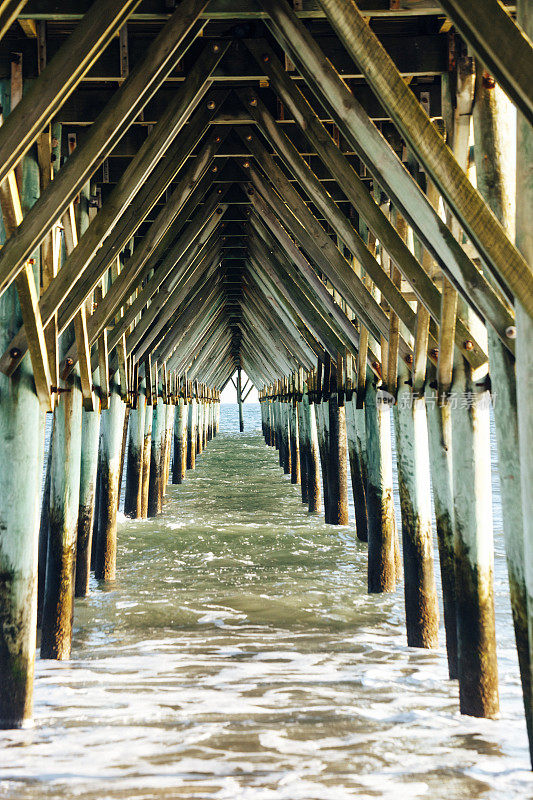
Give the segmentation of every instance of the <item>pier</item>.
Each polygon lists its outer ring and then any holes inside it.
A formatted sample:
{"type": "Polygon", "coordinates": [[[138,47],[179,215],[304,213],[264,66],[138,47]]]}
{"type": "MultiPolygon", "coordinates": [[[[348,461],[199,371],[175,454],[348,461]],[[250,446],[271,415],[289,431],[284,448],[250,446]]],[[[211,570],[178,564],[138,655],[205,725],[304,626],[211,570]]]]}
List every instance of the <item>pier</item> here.
{"type": "MultiPolygon", "coordinates": [[[[406,646],[419,652],[445,645],[447,678],[458,690],[458,711],[466,717],[497,719],[500,711],[494,592],[491,419],[494,429],[510,600],[530,753],[533,759],[533,356],[533,82],[533,3],[468,0],[94,0],[5,0],[0,12],[0,728],[18,729],[32,723],[35,660],[69,661],[77,610],[92,602],[94,582],[107,592],[116,584],[123,511],[138,535],[179,514],[179,501],[221,431],[221,392],[233,385],[237,404],[235,448],[247,440],[246,401],[257,390],[265,458],[276,459],[295,512],[356,542],[358,575],[370,604],[402,588],[406,646]]],[[[247,454],[250,489],[257,490],[247,454]]]]}

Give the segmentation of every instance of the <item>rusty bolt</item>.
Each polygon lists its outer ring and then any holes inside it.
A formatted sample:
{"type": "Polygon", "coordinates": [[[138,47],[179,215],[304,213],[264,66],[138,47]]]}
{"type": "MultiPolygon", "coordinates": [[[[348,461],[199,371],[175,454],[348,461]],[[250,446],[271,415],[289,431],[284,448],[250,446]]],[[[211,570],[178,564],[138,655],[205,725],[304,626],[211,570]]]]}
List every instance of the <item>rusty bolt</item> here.
{"type": "Polygon", "coordinates": [[[377,370],[378,369],[380,369],[380,365],[379,362],[375,361],[373,362],[372,363],[372,367],[377,370]]]}
{"type": "Polygon", "coordinates": [[[472,341],[471,340],[467,340],[464,342],[464,346],[465,350],[470,351],[471,351],[474,349],[474,345],[472,341]]]}
{"type": "Polygon", "coordinates": [[[214,143],[220,143],[221,139],[221,137],[220,136],[216,136],[214,141],[216,142],[214,143]]]}
{"type": "Polygon", "coordinates": [[[405,356],[405,360],[406,364],[411,365],[413,362],[413,357],[410,353],[405,356]]]}
{"type": "Polygon", "coordinates": [[[218,171],[218,166],[214,165],[212,168],[212,172],[215,173],[218,171]]]}
{"type": "Polygon", "coordinates": [[[496,84],[494,77],[487,72],[484,72],[483,76],[482,81],[484,88],[490,89],[494,89],[496,84]]]}
{"type": "Polygon", "coordinates": [[[510,326],[506,328],[505,333],[507,338],[512,339],[516,339],[517,333],[516,327],[514,326],[510,326]]]}
{"type": "Polygon", "coordinates": [[[73,364],[73,359],[69,357],[65,359],[65,365],[69,367],[71,367],[73,364]]]}
{"type": "Polygon", "coordinates": [[[439,349],[437,348],[432,348],[430,352],[430,356],[436,359],[439,355],[439,349]]]}
{"type": "Polygon", "coordinates": [[[10,355],[12,359],[16,359],[20,357],[21,353],[20,349],[15,347],[13,347],[10,351],[10,355]]]}
{"type": "Polygon", "coordinates": [[[269,54],[264,53],[262,57],[263,62],[268,63],[270,59],[270,58],[269,54]]]}
{"type": "Polygon", "coordinates": [[[214,110],[216,106],[214,99],[207,102],[207,108],[210,110],[214,110]]]}
{"type": "Polygon", "coordinates": [[[219,188],[217,191],[217,194],[221,195],[222,193],[222,189],[219,188]]]}
{"type": "Polygon", "coordinates": [[[28,258],[28,263],[29,265],[33,265],[35,264],[35,260],[34,258],[30,258],[29,260],[28,258]]]}
{"type": "Polygon", "coordinates": [[[249,134],[246,136],[246,140],[248,141],[252,141],[252,136],[253,135],[249,134]]]}
{"type": "Polygon", "coordinates": [[[250,167],[250,163],[248,161],[244,161],[242,166],[247,169],[250,167]]]}
{"type": "Polygon", "coordinates": [[[216,209],[216,213],[219,215],[221,215],[223,213],[223,209],[219,207],[216,209]]]}
{"type": "Polygon", "coordinates": [[[253,196],[254,194],[254,189],[251,187],[249,187],[247,191],[247,193],[249,196],[253,196]]]}
{"type": "Polygon", "coordinates": [[[219,44],[214,43],[213,48],[212,48],[214,53],[215,53],[219,52],[220,48],[219,44]]]}
{"type": "Polygon", "coordinates": [[[252,97],[249,102],[251,106],[256,106],[257,104],[257,99],[256,97],[252,97]]]}

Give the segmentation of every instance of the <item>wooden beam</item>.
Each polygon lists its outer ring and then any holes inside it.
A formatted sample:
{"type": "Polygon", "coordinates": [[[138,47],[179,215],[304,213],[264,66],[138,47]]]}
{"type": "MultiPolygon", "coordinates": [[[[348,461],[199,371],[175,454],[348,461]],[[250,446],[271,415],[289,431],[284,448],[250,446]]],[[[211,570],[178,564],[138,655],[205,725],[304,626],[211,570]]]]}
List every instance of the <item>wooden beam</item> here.
{"type": "Polygon", "coordinates": [[[59,172],[54,180],[28,213],[17,231],[17,235],[10,238],[0,253],[0,294],[8,286],[27,259],[41,242],[56,220],[61,216],[91,175],[95,165],[109,152],[138,115],[148,100],[163,82],[188,46],[187,36],[195,23],[204,0],[185,0],[164,27],[147,51],[145,57],[132,72],[100,114],[84,143],[79,146],[59,172]]]}
{"type": "MultiPolygon", "coordinates": [[[[134,8],[139,5],[140,0],[96,0],[60,50],[43,71],[41,76],[30,85],[18,107],[8,118],[0,136],[0,181],[13,168],[30,146],[44,126],[48,124],[85,74],[90,68],[100,52],[104,49],[134,8]]],[[[28,25],[31,20],[20,20],[21,24],[28,25]]]]}
{"type": "MultiPolygon", "coordinates": [[[[437,130],[428,120],[427,114],[403,80],[394,63],[368,26],[351,0],[320,0],[329,20],[350,53],[363,70],[367,81],[389,111],[394,122],[434,181],[467,234],[497,279],[523,306],[533,317],[533,269],[509,240],[502,225],[463,171],[437,130]]],[[[525,66],[528,93],[531,99],[531,75],[527,73],[527,64],[531,64],[531,45],[524,39],[527,57],[525,66]]],[[[504,47],[498,29],[497,48],[504,47]]],[[[513,61],[517,56],[513,50],[509,56],[513,61]]],[[[488,13],[484,4],[483,17],[488,13]]]]}
{"type": "Polygon", "coordinates": [[[0,3],[0,40],[2,39],[7,31],[15,21],[27,3],[27,0],[3,0],[0,3]]]}
{"type": "Polygon", "coordinates": [[[514,21],[498,0],[440,0],[440,4],[482,62],[492,74],[527,120],[533,125],[533,95],[531,77],[533,73],[533,44],[526,34],[514,21]]]}

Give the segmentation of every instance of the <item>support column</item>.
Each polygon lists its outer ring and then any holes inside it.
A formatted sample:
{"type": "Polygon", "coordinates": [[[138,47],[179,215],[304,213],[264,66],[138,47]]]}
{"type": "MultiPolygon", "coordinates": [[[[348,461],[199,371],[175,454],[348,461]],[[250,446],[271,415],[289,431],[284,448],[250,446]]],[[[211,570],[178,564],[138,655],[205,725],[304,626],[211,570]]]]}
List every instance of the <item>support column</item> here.
{"type": "Polygon", "coordinates": [[[130,408],[127,455],[127,468],[125,494],[124,511],[125,516],[133,518],[140,518],[142,511],[142,480],[143,462],[144,432],[146,409],[146,383],[144,377],[139,383],[136,408],[130,408]]]}
{"type": "Polygon", "coordinates": [[[304,397],[300,394],[296,409],[298,425],[299,449],[300,476],[301,490],[301,498],[303,504],[308,504],[309,500],[308,482],[309,476],[309,469],[308,465],[309,457],[309,440],[306,422],[306,415],[304,405],[304,397]]]}
{"type": "MultiPolygon", "coordinates": [[[[533,319],[527,313],[521,304],[516,303],[516,366],[518,413],[518,430],[520,449],[522,501],[524,528],[524,550],[525,580],[527,596],[530,664],[533,664],[533,415],[531,407],[531,398],[533,394],[533,352],[531,345],[533,338],[533,319]]],[[[518,113],[517,128],[517,152],[516,231],[516,243],[529,264],[533,264],[533,232],[531,224],[533,213],[533,177],[530,169],[533,158],[533,132],[529,123],[522,115],[518,113]]],[[[533,10],[530,0],[517,0],[517,22],[529,37],[533,38],[533,10]]]]}
{"type": "Polygon", "coordinates": [[[141,518],[146,519],[148,515],[149,482],[150,476],[151,448],[153,419],[153,406],[151,398],[149,403],[147,399],[145,411],[144,426],[143,459],[142,464],[141,508],[141,518]]]}
{"type": "Polygon", "coordinates": [[[117,527],[117,514],[120,489],[119,478],[125,411],[125,405],[122,400],[118,371],[110,379],[110,389],[109,408],[103,411],[101,417],[100,460],[101,490],[99,508],[99,524],[95,571],[95,577],[100,580],[113,581],[116,575],[117,527]]]}
{"type": "Polygon", "coordinates": [[[200,398],[196,402],[196,456],[200,455],[203,451],[203,404],[200,398]]]}
{"type": "MultiPolygon", "coordinates": [[[[520,467],[515,362],[490,326],[487,330],[495,428],[497,444],[502,507],[511,603],[522,685],[531,756],[533,761],[533,717],[531,687],[531,666],[529,636],[527,620],[527,595],[525,578],[524,525],[522,513],[522,492],[520,467]]],[[[503,92],[484,71],[481,63],[476,63],[476,101],[473,114],[474,124],[476,167],[478,189],[500,221],[512,240],[515,234],[516,164],[514,160],[514,112],[511,104],[503,92]]]]}
{"type": "Polygon", "coordinates": [[[88,595],[91,564],[92,536],[95,513],[96,487],[100,430],[100,410],[90,411],[82,409],[82,432],[79,503],[76,554],[75,583],[75,597],[83,597],[88,595]]]}
{"type": "MultiPolygon", "coordinates": [[[[489,393],[481,378],[473,380],[470,368],[461,356],[455,366],[452,387],[452,453],[453,474],[455,551],[455,569],[457,612],[459,697],[461,713],[479,717],[493,717],[499,709],[495,630],[493,584],[493,549],[489,393]]],[[[471,330],[475,322],[471,314],[468,320],[471,330]]],[[[477,340],[483,342],[482,332],[478,331],[477,340]]]]}
{"type": "MultiPolygon", "coordinates": [[[[11,379],[0,373],[0,462],[3,466],[0,472],[0,569],[2,584],[0,595],[0,728],[18,728],[31,719],[33,706],[33,681],[36,633],[37,579],[37,563],[40,489],[41,483],[40,460],[40,408],[35,390],[30,360],[27,355],[11,379]]],[[[8,347],[13,335],[23,324],[16,289],[13,284],[0,297],[0,344],[4,350],[8,347]]],[[[38,195],[38,172],[34,173],[35,163],[32,156],[26,156],[23,162],[23,179],[22,200],[25,207],[29,206],[38,195]]],[[[36,265],[35,277],[37,292],[39,285],[38,270],[36,265]]],[[[40,258],[38,252],[33,255],[37,266],[40,258]]]]}
{"type": "Polygon", "coordinates": [[[157,405],[154,405],[153,415],[151,445],[150,473],[149,480],[148,513],[148,517],[156,516],[161,513],[162,509],[163,460],[164,458],[163,447],[166,417],[166,408],[162,398],[158,396],[157,405]]]}
{"type": "Polygon", "coordinates": [[[347,461],[347,445],[345,407],[337,392],[333,392],[328,401],[329,429],[327,457],[328,461],[327,472],[328,478],[329,516],[328,523],[336,525],[348,525],[347,461]]]}
{"type": "Polygon", "coordinates": [[[186,421],[187,407],[183,398],[181,396],[176,404],[174,412],[175,416],[174,429],[174,452],[172,478],[173,484],[181,484],[184,480],[187,467],[187,432],[186,421]]]}
{"type": "Polygon", "coordinates": [[[237,373],[237,398],[239,410],[239,427],[240,433],[244,431],[243,409],[242,394],[242,382],[241,369],[239,366],[237,373]]]}
{"type": "Polygon", "coordinates": [[[373,376],[368,376],[365,397],[365,423],[368,465],[367,500],[368,518],[368,589],[370,593],[389,592],[395,591],[396,581],[395,548],[396,533],[393,500],[390,407],[379,400],[373,376]]]}
{"type": "Polygon", "coordinates": [[[300,454],[298,426],[298,413],[296,400],[289,400],[288,404],[289,424],[290,446],[291,476],[291,483],[295,484],[299,484],[301,479],[300,454]]]}
{"type": "Polygon", "coordinates": [[[393,409],[396,438],[397,468],[400,497],[404,570],[404,587],[407,640],[408,646],[430,648],[438,646],[439,613],[433,563],[433,540],[431,510],[431,496],[427,423],[424,397],[415,396],[407,382],[411,373],[404,363],[399,360],[397,402],[393,409]]]}
{"type": "Polygon", "coordinates": [[[347,437],[354,506],[357,538],[361,541],[368,541],[366,490],[367,473],[366,458],[366,446],[364,408],[357,408],[357,397],[354,391],[353,397],[345,402],[347,437]]]}
{"type": "Polygon", "coordinates": [[[196,443],[196,401],[194,398],[190,398],[187,408],[188,408],[187,433],[187,469],[195,469],[196,443]]]}
{"type": "MultiPolygon", "coordinates": [[[[41,657],[62,660],[70,658],[73,615],[77,527],[79,507],[82,419],[82,395],[78,369],[74,369],[65,383],[65,392],[61,394],[54,413],[50,492],[50,506],[45,589],[43,609],[41,645],[41,657]]],[[[70,327],[63,335],[60,344],[61,357],[66,353],[75,337],[70,327]]]]}

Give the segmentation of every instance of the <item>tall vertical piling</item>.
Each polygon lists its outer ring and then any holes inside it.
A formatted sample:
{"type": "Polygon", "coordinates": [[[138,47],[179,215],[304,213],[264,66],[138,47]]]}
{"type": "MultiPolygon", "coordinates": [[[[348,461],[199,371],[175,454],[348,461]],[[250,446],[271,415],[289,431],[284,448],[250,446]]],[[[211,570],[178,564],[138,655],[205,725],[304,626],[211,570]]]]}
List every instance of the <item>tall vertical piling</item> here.
{"type": "MultiPolygon", "coordinates": [[[[0,612],[0,728],[18,728],[31,719],[33,706],[33,685],[37,592],[37,566],[40,488],[41,484],[39,435],[41,412],[35,389],[30,359],[27,355],[11,378],[0,373],[0,463],[8,467],[0,470],[0,569],[1,577],[0,612]]],[[[16,288],[13,283],[0,297],[0,344],[6,349],[23,322],[16,288]]],[[[34,203],[39,193],[38,174],[35,170],[34,152],[30,151],[23,163],[22,205],[24,210],[34,203]]],[[[39,252],[33,255],[35,263],[34,276],[37,293],[39,286],[39,252]]],[[[6,83],[2,82],[2,106],[6,101],[6,83]]]]}
{"type": "Polygon", "coordinates": [[[151,443],[150,476],[149,475],[148,517],[156,516],[162,512],[162,491],[164,463],[164,453],[163,449],[165,428],[166,424],[166,408],[162,397],[158,397],[157,402],[154,406],[153,415],[151,443]]]}
{"type": "Polygon", "coordinates": [[[174,408],[175,419],[174,424],[174,452],[172,474],[172,482],[175,484],[181,484],[185,477],[187,466],[187,408],[183,397],[179,397],[174,408]]]}
{"type": "Polygon", "coordinates": [[[83,597],[88,595],[91,563],[93,524],[94,524],[99,441],[100,435],[100,410],[98,406],[94,411],[82,410],[82,423],[79,504],[76,551],[75,584],[75,597],[83,597]]]}
{"type": "Polygon", "coordinates": [[[146,411],[146,385],[144,377],[139,383],[136,403],[136,407],[130,409],[128,436],[126,482],[125,490],[124,509],[124,515],[133,518],[140,518],[142,513],[142,479],[143,463],[144,431],[146,411]]]}
{"type": "Polygon", "coordinates": [[[116,573],[117,529],[117,517],[120,488],[119,483],[120,466],[125,410],[125,405],[122,398],[118,371],[110,379],[110,389],[109,408],[101,412],[101,424],[100,452],[99,457],[101,481],[101,491],[99,507],[99,524],[95,571],[95,577],[100,580],[111,581],[115,579],[116,573]]]}
{"type": "Polygon", "coordinates": [[[335,525],[348,525],[347,457],[347,445],[345,407],[344,401],[339,392],[331,392],[328,403],[328,435],[327,460],[327,470],[329,505],[329,518],[325,521],[335,525]]]}
{"type": "Polygon", "coordinates": [[[367,475],[366,452],[366,443],[364,409],[363,402],[358,408],[357,393],[353,392],[352,397],[345,400],[347,440],[355,517],[357,539],[361,541],[368,541],[366,490],[367,475]]]}
{"type": "Polygon", "coordinates": [[[187,406],[188,417],[187,420],[187,470],[195,470],[196,448],[196,420],[197,416],[196,411],[196,398],[190,397],[187,406]]]}
{"type": "Polygon", "coordinates": [[[144,520],[148,515],[148,505],[151,455],[152,439],[153,413],[153,399],[151,394],[147,398],[144,422],[144,437],[143,450],[142,473],[141,500],[141,516],[144,520]]]}
{"type": "Polygon", "coordinates": [[[298,424],[298,417],[297,400],[293,399],[288,402],[289,422],[290,448],[291,474],[291,483],[296,484],[300,484],[301,478],[300,455],[298,424]]]}

